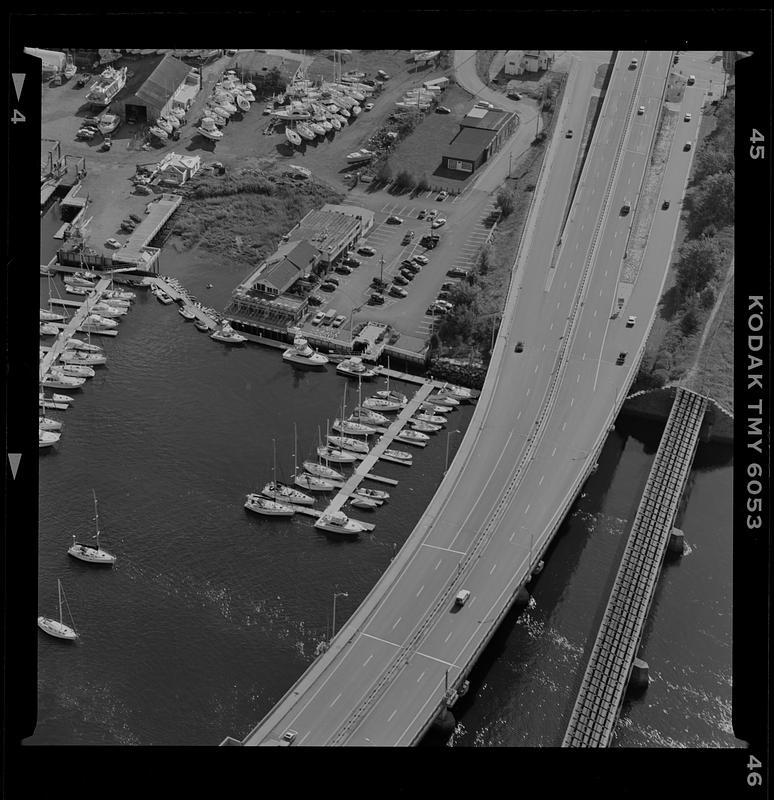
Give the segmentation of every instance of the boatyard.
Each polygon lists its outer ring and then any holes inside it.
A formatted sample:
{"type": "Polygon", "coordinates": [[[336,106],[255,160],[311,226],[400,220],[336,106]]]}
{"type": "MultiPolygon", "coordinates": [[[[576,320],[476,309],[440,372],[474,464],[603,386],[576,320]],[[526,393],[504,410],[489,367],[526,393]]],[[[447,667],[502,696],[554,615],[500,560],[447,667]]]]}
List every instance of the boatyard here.
{"type": "MultiPolygon", "coordinates": [[[[57,52],[26,48],[45,65],[42,85],[39,400],[39,720],[29,743],[288,745],[467,744],[559,744],[618,561],[656,454],[663,422],[620,419],[658,304],[692,158],[677,146],[665,162],[674,209],[654,217],[654,243],[637,279],[621,291],[617,251],[639,209],[617,214],[626,177],[643,182],[673,61],[671,52],[566,52],[556,95],[515,99],[471,77],[477,51],[329,50],[113,50],[57,52]],[[507,204],[497,192],[526,176],[525,207],[500,258],[509,265],[491,312],[475,304],[507,204]],[[608,68],[593,125],[578,137],[600,65],[608,68]],[[130,669],[118,635],[136,644],[130,669]],[[565,175],[581,175],[568,198],[565,175]],[[554,216],[566,209],[560,235],[554,216]]],[[[727,577],[702,549],[730,525],[719,502],[730,476],[730,455],[709,437],[717,410],[695,424],[690,455],[663,524],[704,540],[682,561],[681,575],[725,586],[727,577]]],[[[620,698],[630,665],[621,661],[616,708],[603,740],[643,743],[650,733],[625,729],[632,711],[620,698]]],[[[722,644],[706,658],[727,679],[726,628],[705,618],[699,626],[722,644]]],[[[681,100],[700,118],[710,80],[696,56],[699,83],[681,100]]],[[[666,564],[658,567],[666,610],[679,576],[666,564]]],[[[698,125],[687,111],[679,145],[698,125]]],[[[714,728],[701,741],[734,741],[714,728]]],[[[699,691],[726,700],[727,685],[699,691]]]]}

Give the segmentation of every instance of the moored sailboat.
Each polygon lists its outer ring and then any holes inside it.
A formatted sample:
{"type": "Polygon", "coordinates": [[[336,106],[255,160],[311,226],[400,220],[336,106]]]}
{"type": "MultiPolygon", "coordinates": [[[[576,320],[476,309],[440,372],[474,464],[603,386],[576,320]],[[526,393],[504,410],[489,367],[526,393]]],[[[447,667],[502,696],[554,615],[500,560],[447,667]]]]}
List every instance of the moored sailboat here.
{"type": "Polygon", "coordinates": [[[99,524],[98,504],[95,490],[93,490],[95,517],[95,533],[96,545],[81,543],[76,540],[76,535],[73,533],[73,543],[68,550],[68,554],[80,560],[95,564],[108,565],[113,565],[117,558],[112,554],[100,547],[99,540],[100,533],[99,524]]]}
{"type": "Polygon", "coordinates": [[[68,640],[76,640],[79,636],[75,629],[74,622],[60,581],[58,578],[59,608],[59,620],[42,616],[37,617],[37,624],[44,632],[56,638],[68,640]],[[62,604],[63,598],[70,617],[71,626],[66,625],[63,621],[62,604]]]}

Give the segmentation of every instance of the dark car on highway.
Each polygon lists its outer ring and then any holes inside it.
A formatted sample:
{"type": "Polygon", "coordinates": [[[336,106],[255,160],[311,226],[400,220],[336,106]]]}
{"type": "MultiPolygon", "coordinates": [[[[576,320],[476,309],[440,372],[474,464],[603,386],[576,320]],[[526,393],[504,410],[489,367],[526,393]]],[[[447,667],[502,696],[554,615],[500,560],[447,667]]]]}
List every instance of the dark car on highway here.
{"type": "Polygon", "coordinates": [[[668,200],[664,200],[662,204],[662,208],[663,210],[667,210],[670,206],[670,201],[668,200]]]}
{"type": "Polygon", "coordinates": [[[627,352],[621,351],[618,356],[616,360],[616,364],[619,365],[623,365],[625,361],[627,354],[627,352]]]}
{"type": "Polygon", "coordinates": [[[520,341],[516,344],[515,349],[515,353],[519,353],[523,352],[524,348],[524,344],[523,341],[520,341]]]}

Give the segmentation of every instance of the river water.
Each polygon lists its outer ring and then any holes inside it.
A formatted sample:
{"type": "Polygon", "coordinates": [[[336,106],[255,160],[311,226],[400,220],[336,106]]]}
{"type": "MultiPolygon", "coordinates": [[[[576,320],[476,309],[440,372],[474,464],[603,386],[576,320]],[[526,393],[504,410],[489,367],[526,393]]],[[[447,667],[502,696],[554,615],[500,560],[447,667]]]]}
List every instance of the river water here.
{"type": "MultiPolygon", "coordinates": [[[[141,293],[116,338],[99,338],[109,358],[66,412],[50,412],[66,422],[60,445],[40,457],[39,614],[55,615],[60,577],[81,639],[73,646],[39,634],[39,723],[30,744],[214,745],[228,735],[243,738],[309,665],[330,632],[333,591],[349,593],[337,601],[337,628],[355,610],[410,533],[440,481],[446,457],[447,435],[442,432],[423,450],[413,448],[413,467],[381,463],[377,473],[399,479],[389,503],[375,513],[352,512],[377,523],[375,531],[353,542],[335,540],[316,531],[306,516],[276,522],[244,511],[244,496],[272,476],[272,441],[276,441],[278,475],[288,477],[293,465],[293,424],[298,426],[298,461],[312,454],[319,430],[340,411],[346,381],[330,369],[320,373],[297,371],[283,364],[278,351],[252,346],[233,350],[214,342],[148,293],[141,293]],[[87,537],[93,530],[92,487],[97,492],[104,546],[119,557],[113,569],[94,568],[66,556],[72,533],[87,537]]],[[[566,520],[533,587],[534,602],[522,615],[510,614],[472,674],[470,694],[459,703],[453,745],[559,745],[582,672],[657,445],[663,424],[620,422],[607,441],[599,465],[566,520]]],[[[663,570],[642,654],[651,663],[652,686],[640,700],[626,705],[615,742],[622,746],[734,746],[730,725],[731,451],[701,445],[683,522],[689,553],[663,570]]],[[[218,264],[206,256],[164,250],[161,272],[175,275],[201,298],[220,308],[248,268],[218,264]]],[[[449,451],[453,455],[474,409],[463,405],[449,419],[449,451]]],[[[48,299],[48,282],[41,278],[41,303],[48,299]]],[[[356,400],[350,383],[348,407],[356,400]]]]}

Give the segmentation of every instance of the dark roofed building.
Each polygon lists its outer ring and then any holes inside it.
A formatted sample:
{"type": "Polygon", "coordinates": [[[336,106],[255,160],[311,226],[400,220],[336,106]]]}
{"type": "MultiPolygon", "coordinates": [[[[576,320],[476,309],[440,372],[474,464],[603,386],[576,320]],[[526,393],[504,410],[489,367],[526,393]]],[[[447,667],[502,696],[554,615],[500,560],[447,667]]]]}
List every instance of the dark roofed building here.
{"type": "Polygon", "coordinates": [[[515,130],[518,119],[515,114],[498,109],[490,109],[474,107],[460,122],[460,129],[443,156],[443,166],[450,170],[471,173],[498,151],[515,130]]]}
{"type": "Polygon", "coordinates": [[[249,290],[272,296],[278,296],[289,289],[300,277],[308,276],[320,257],[320,252],[307,241],[299,241],[284,244],[279,247],[274,255],[262,265],[247,282],[249,290]]]}

